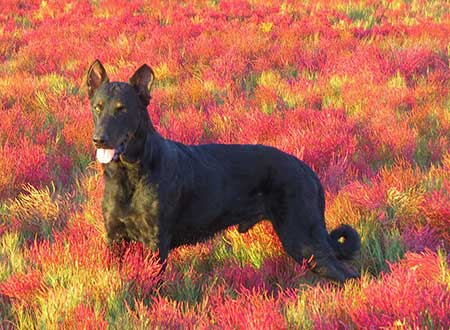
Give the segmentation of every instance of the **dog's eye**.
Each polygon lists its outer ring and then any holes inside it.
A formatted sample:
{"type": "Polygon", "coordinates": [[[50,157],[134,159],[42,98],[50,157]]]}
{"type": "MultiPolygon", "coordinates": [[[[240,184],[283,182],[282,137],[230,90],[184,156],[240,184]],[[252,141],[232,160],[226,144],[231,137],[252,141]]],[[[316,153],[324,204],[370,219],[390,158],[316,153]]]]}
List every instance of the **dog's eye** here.
{"type": "Polygon", "coordinates": [[[94,108],[93,108],[96,113],[100,113],[101,111],[101,106],[99,105],[95,105],[94,108]]]}
{"type": "Polygon", "coordinates": [[[116,105],[116,111],[117,113],[122,112],[126,112],[126,108],[122,105],[118,105],[117,107],[116,105]]]}

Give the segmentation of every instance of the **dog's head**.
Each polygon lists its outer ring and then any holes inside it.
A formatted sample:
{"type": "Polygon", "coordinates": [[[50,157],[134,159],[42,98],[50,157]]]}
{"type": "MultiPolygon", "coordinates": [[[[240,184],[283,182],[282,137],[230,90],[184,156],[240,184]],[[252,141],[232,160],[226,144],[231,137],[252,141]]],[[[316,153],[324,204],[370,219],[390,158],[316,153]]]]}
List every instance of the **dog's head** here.
{"type": "Polygon", "coordinates": [[[154,79],[154,74],[152,69],[145,64],[138,69],[129,80],[129,83],[121,82],[110,82],[106,72],[100,61],[96,60],[89,69],[86,82],[94,123],[93,143],[97,149],[97,158],[100,163],[108,163],[114,160],[118,160],[120,155],[124,154],[127,150],[131,141],[147,115],[146,108],[151,98],[150,92],[154,79]]]}

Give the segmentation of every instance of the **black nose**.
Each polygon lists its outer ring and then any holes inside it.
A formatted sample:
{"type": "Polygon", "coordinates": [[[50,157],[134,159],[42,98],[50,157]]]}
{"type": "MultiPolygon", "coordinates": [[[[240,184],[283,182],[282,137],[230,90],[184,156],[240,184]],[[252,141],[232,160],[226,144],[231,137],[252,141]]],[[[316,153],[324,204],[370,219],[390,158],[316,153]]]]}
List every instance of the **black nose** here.
{"type": "Polygon", "coordinates": [[[100,134],[95,134],[93,137],[93,142],[96,147],[100,147],[108,145],[109,139],[109,137],[104,133],[100,134]]]}

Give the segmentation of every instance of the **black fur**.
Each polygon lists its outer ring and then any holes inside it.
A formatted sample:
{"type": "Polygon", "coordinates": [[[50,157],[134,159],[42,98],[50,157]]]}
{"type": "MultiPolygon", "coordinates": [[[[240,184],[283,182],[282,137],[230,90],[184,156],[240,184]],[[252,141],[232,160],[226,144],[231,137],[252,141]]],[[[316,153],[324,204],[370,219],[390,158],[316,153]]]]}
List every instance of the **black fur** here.
{"type": "Polygon", "coordinates": [[[330,244],[336,252],[337,259],[344,259],[349,260],[354,257],[356,252],[360,250],[360,238],[358,233],[353,228],[348,225],[343,224],[337,228],[331,231],[329,235],[329,240],[330,244]],[[340,239],[344,239],[341,243],[340,239]]]}
{"type": "Polygon", "coordinates": [[[105,189],[102,206],[105,225],[110,243],[120,240],[143,242],[148,246],[159,250],[161,261],[165,261],[171,249],[184,244],[191,244],[203,241],[232,225],[238,225],[239,232],[244,232],[263,219],[270,220],[287,253],[299,263],[314,255],[314,271],[333,280],[341,281],[360,276],[337,259],[352,257],[359,249],[359,237],[355,230],[348,226],[342,226],[328,235],[325,225],[324,212],[325,204],[323,188],[316,174],[304,163],[293,156],[271,147],[260,145],[232,145],[210,144],[190,146],[163,138],[155,130],[148,115],[146,108],[150,100],[150,92],[153,81],[153,71],[145,64],[131,77],[129,83],[117,82],[110,83],[104,68],[98,60],[90,67],[87,78],[88,93],[94,120],[94,142],[96,148],[116,149],[114,160],[104,166],[105,189]],[[337,241],[340,237],[346,238],[342,245],[337,241]]]}

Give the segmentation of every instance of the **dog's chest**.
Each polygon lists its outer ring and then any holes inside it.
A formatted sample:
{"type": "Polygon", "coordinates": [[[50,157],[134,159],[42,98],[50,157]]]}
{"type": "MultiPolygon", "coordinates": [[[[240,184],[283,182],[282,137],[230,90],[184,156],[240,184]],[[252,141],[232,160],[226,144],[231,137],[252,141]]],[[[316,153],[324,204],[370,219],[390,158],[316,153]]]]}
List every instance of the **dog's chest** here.
{"type": "Polygon", "coordinates": [[[156,247],[158,239],[159,217],[159,202],[157,186],[146,183],[144,180],[142,180],[133,185],[126,185],[118,186],[116,190],[106,194],[104,203],[111,206],[109,211],[105,218],[109,218],[120,223],[124,236],[134,241],[139,241],[150,247],[156,247]]]}

